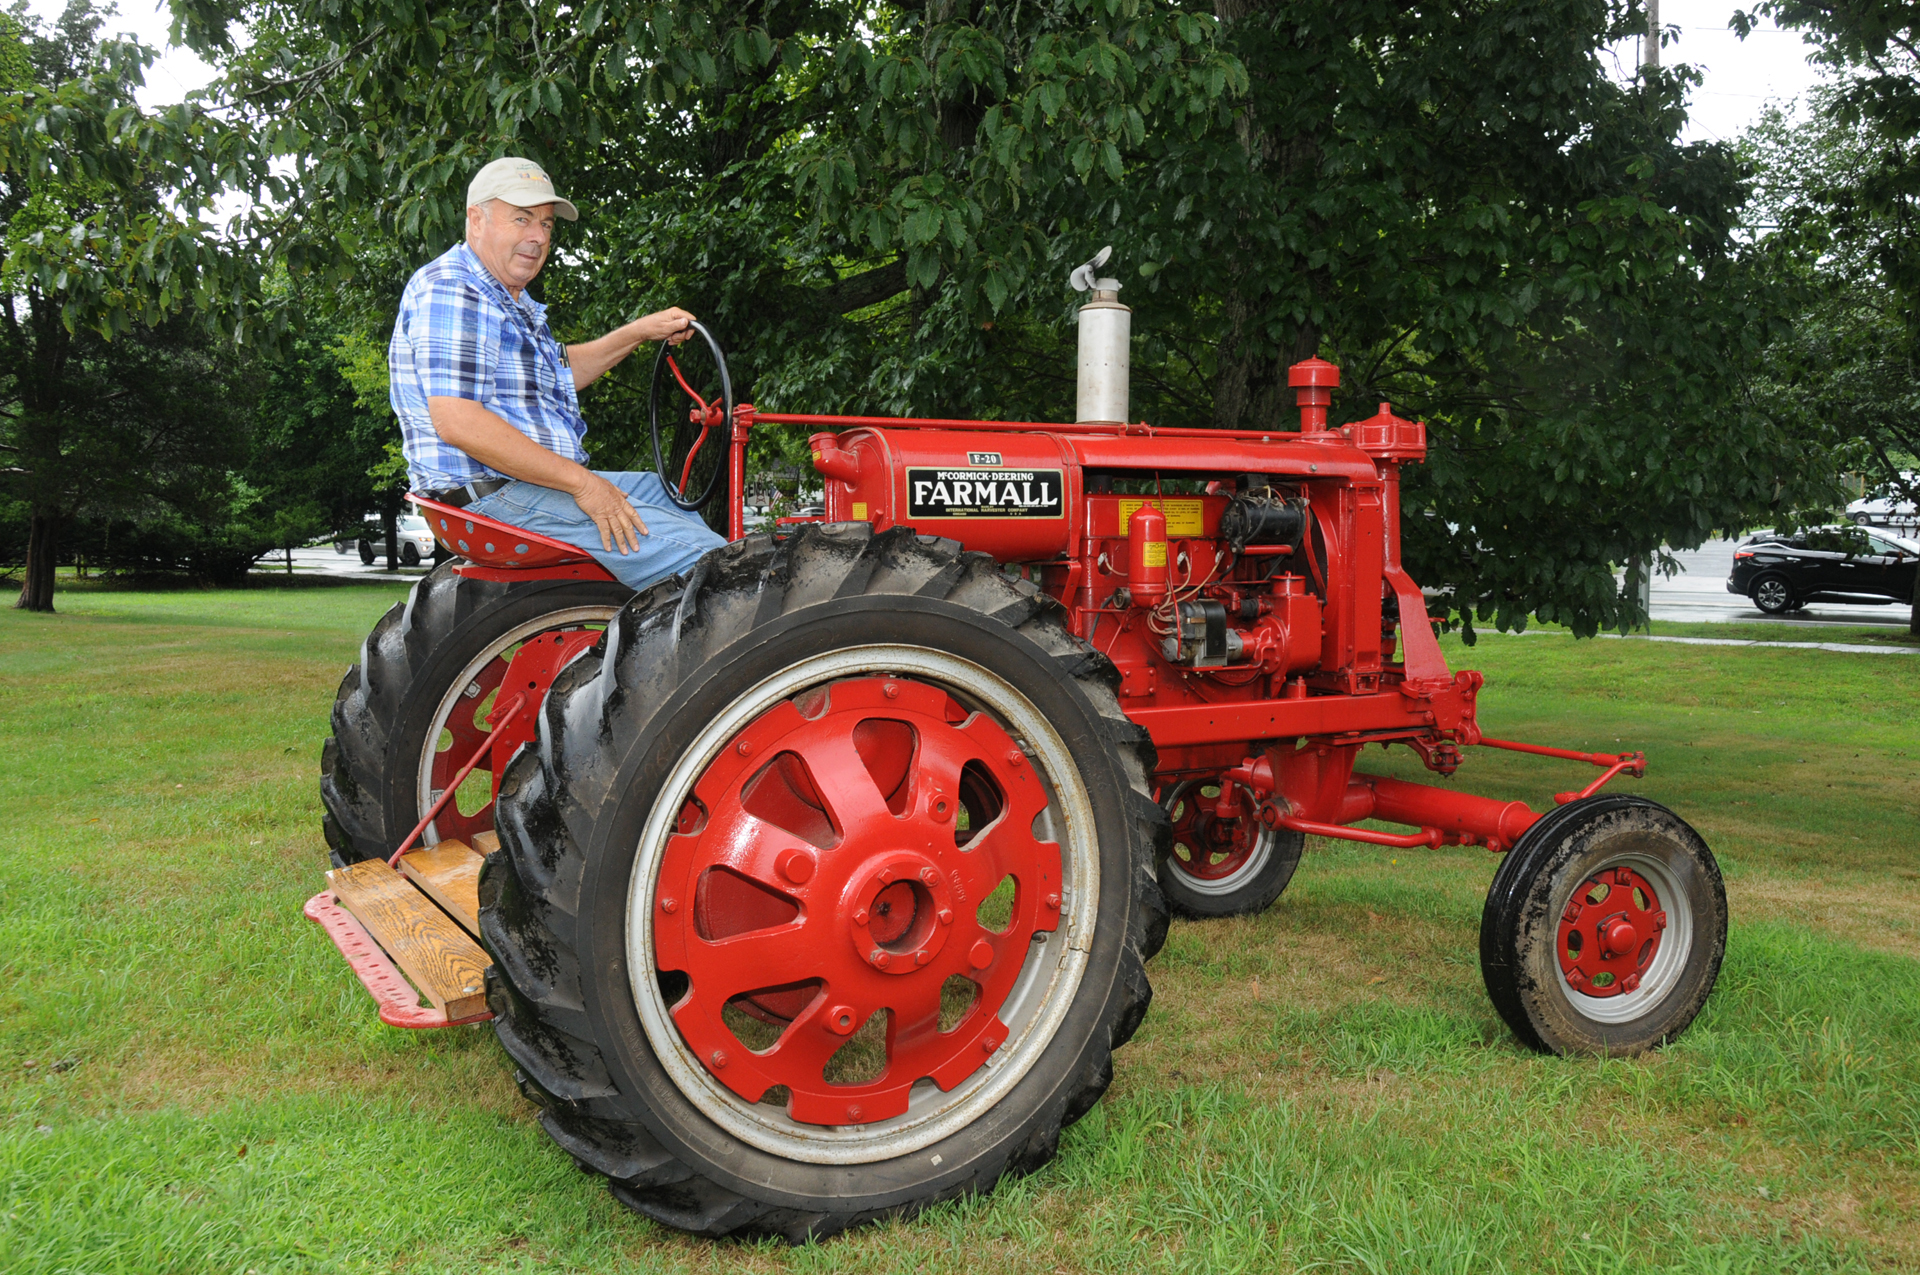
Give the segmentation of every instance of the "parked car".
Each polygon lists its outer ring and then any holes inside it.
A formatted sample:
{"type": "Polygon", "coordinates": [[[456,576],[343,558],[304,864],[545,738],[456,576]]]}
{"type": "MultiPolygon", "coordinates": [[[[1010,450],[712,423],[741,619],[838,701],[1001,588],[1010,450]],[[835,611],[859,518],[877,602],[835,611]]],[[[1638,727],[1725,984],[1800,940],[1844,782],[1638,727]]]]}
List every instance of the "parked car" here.
{"type": "Polygon", "coordinates": [[[1747,537],[1735,550],[1733,567],[1726,586],[1730,593],[1747,595],[1762,612],[1779,615],[1815,601],[1880,604],[1913,600],[1916,570],[1920,565],[1920,542],[1854,526],[1824,526],[1783,536],[1767,530],[1747,537]]]}
{"type": "MultiPolygon", "coordinates": [[[[400,515],[397,525],[400,559],[404,565],[415,566],[435,555],[436,542],[425,518],[416,514],[400,515]]],[[[362,564],[372,565],[385,551],[385,533],[383,523],[370,519],[360,528],[357,540],[344,536],[334,541],[336,553],[344,554],[350,544],[356,544],[362,564]]]]}

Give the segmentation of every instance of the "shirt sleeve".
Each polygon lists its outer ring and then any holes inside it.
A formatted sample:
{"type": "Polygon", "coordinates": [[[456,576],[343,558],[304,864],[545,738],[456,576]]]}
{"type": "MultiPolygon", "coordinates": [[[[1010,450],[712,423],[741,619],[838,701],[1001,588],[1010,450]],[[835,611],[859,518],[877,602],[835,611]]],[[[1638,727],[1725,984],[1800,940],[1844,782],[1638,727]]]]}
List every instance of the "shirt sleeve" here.
{"type": "Polygon", "coordinates": [[[479,291],[457,278],[439,278],[428,284],[408,334],[412,347],[415,370],[423,394],[485,402],[493,392],[494,370],[500,357],[499,324],[479,291]]]}

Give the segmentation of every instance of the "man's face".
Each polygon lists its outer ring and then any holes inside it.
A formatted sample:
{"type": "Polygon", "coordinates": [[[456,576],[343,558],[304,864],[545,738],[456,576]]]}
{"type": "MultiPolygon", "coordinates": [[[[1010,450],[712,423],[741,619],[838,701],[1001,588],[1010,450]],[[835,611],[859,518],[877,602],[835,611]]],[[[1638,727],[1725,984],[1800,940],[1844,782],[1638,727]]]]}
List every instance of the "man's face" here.
{"type": "Polygon", "coordinates": [[[498,199],[468,210],[468,244],[477,257],[498,280],[516,295],[538,275],[549,252],[555,218],[554,205],[548,204],[521,209],[498,199]]]}

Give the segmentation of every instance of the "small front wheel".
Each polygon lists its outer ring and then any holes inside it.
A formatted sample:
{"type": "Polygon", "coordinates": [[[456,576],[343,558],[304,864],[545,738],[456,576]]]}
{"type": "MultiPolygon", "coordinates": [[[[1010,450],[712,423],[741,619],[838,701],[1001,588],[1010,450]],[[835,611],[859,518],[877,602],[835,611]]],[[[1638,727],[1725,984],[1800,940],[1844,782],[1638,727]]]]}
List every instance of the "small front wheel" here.
{"type": "Polygon", "coordinates": [[[370,540],[363,538],[358,541],[358,554],[363,565],[373,565],[376,556],[374,548],[370,540]]]}
{"type": "Polygon", "coordinates": [[[1272,904],[1288,886],[1303,853],[1305,835],[1292,830],[1262,827],[1252,810],[1231,806],[1225,815],[1220,809],[1221,785],[1217,779],[1182,780],[1161,797],[1173,828],[1172,846],[1158,873],[1161,889],[1174,913],[1195,919],[1257,914],[1272,904]]]}
{"type": "Polygon", "coordinates": [[[1544,1052],[1630,1055],[1675,1038],[1693,1021],[1714,986],[1726,944],[1727,910],[1723,881],[1713,855],[1698,833],[1670,810],[1639,797],[1610,795],[1574,802],[1550,812],[1524,834],[1497,871],[1482,914],[1481,955],[1483,978],[1496,1009],[1524,1044],[1544,1052]]]}

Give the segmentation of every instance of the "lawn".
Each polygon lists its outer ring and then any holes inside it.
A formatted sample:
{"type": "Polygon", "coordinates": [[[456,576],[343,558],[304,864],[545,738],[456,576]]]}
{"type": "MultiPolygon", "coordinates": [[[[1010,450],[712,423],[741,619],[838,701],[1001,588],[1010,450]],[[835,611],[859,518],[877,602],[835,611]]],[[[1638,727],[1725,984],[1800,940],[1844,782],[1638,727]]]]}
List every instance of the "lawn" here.
{"type": "MultiPolygon", "coordinates": [[[[322,884],[316,765],[335,684],[396,586],[189,593],[64,592],[55,617],[0,612],[0,1179],[0,1268],[8,1272],[643,1271],[1749,1271],[1920,1268],[1920,723],[1920,657],[1489,635],[1449,658],[1488,674],[1481,719],[1491,734],[1578,746],[1646,748],[1652,774],[1626,786],[1672,805],[1703,832],[1725,868],[1734,925],[1720,986],[1692,1031],[1661,1053],[1633,1061],[1543,1059],[1516,1048],[1486,1002],[1475,959],[1480,902],[1495,862],[1484,850],[1391,851],[1315,843],[1281,902],[1259,919],[1177,925],[1151,970],[1158,996],[1105,1101],[1067,1134],[1054,1165],[993,1195],[805,1249],[708,1243],[665,1231],[621,1209],[539,1132],[487,1027],[415,1034],[388,1029],[300,903],[322,884]]],[[[1589,773],[1574,765],[1475,752],[1458,783],[1539,803],[1589,773]]],[[[1407,759],[1375,752],[1364,765],[1412,775],[1407,759]]]]}

